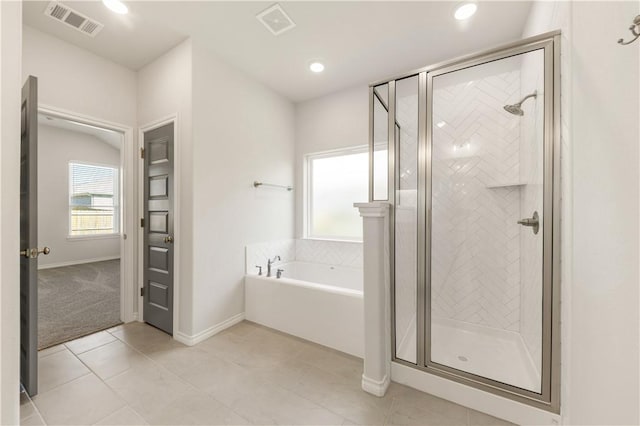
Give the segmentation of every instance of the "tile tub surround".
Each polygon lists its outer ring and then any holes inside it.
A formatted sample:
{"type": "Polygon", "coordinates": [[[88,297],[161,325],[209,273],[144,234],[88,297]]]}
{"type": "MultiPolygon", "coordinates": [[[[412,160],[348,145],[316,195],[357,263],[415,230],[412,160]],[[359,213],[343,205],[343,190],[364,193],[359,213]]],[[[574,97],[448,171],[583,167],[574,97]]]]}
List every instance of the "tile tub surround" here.
{"type": "Polygon", "coordinates": [[[256,266],[262,266],[263,270],[263,273],[266,273],[267,263],[268,259],[273,259],[275,255],[280,255],[282,263],[295,260],[295,240],[282,240],[280,241],[276,241],[252,244],[245,247],[245,272],[248,274],[257,274],[257,270],[256,266]]]}
{"type": "Polygon", "coordinates": [[[357,242],[335,241],[307,239],[296,240],[296,260],[341,266],[357,267],[362,268],[362,242],[357,242]]]}
{"type": "Polygon", "coordinates": [[[305,239],[286,240],[253,244],[246,246],[245,252],[246,258],[246,274],[257,274],[256,264],[263,266],[263,271],[266,271],[267,259],[272,258],[276,255],[280,255],[282,262],[297,261],[336,265],[337,266],[362,267],[362,242],[357,242],[305,239]]]}
{"type": "Polygon", "coordinates": [[[82,353],[74,353],[64,344],[39,352],[42,360],[60,353],[69,354],[75,367],[80,366],[85,370],[79,378],[68,362],[63,366],[53,362],[41,367],[41,374],[46,375],[57,369],[62,382],[31,400],[24,395],[21,399],[21,424],[94,424],[115,425],[176,424],[315,424],[338,425],[368,424],[391,425],[510,425],[503,421],[401,385],[393,383],[384,399],[371,396],[359,389],[363,361],[342,353],[245,321],[192,347],[186,347],[150,326],[136,322],[117,327],[108,331],[115,339],[91,338],[74,345],[82,353]]]}

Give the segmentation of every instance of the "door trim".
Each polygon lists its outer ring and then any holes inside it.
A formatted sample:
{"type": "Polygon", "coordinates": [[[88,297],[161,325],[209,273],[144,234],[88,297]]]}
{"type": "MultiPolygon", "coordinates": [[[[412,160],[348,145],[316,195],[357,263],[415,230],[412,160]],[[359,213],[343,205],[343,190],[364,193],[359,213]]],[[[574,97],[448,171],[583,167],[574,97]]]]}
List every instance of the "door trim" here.
{"type": "Polygon", "coordinates": [[[125,323],[135,321],[137,317],[134,292],[136,291],[135,285],[136,273],[136,253],[135,249],[138,239],[137,233],[132,232],[135,226],[135,191],[127,188],[134,188],[136,177],[134,169],[136,152],[134,142],[134,128],[132,127],[48,105],[40,104],[38,108],[39,113],[119,132],[124,135],[124,142],[120,154],[120,163],[123,178],[121,183],[122,195],[122,213],[120,245],[121,272],[120,289],[120,320],[125,323]]]}
{"type": "Polygon", "coordinates": [[[140,292],[144,285],[144,240],[143,229],[139,225],[139,220],[144,217],[144,165],[139,154],[144,145],[144,133],[171,123],[174,123],[174,131],[173,172],[174,176],[173,185],[174,203],[173,207],[174,217],[174,228],[173,279],[173,338],[178,340],[179,332],[180,268],[181,248],[182,244],[180,225],[180,204],[179,200],[180,194],[180,161],[179,126],[179,115],[175,113],[158,119],[139,127],[138,132],[138,148],[135,153],[136,162],[139,166],[137,171],[138,181],[137,186],[138,204],[136,221],[138,246],[137,256],[138,260],[137,275],[138,283],[136,287],[138,311],[137,321],[144,322],[144,299],[140,292]]]}

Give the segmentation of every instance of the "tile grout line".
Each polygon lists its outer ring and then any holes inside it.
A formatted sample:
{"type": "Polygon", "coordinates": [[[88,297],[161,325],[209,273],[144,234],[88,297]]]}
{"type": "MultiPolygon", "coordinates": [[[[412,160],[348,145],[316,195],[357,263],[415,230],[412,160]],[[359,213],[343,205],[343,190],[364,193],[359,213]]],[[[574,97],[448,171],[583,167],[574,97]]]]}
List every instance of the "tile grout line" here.
{"type": "MultiPolygon", "coordinates": [[[[119,329],[112,332],[107,330],[116,339],[81,353],[76,354],[67,348],[78,360],[124,404],[98,421],[99,422],[121,410],[129,408],[147,423],[146,418],[130,405],[129,401],[124,398],[106,382],[131,370],[135,367],[130,367],[125,370],[106,379],[102,379],[92,368],[80,359],[80,356],[96,349],[102,348],[111,343],[120,342],[126,347],[140,356],[146,361],[150,361],[157,370],[174,378],[189,389],[218,403],[240,418],[248,422],[253,423],[231,406],[221,401],[211,394],[205,391],[177,373],[171,370],[159,361],[152,357],[156,352],[159,356],[164,352],[170,353],[173,348],[165,349],[160,345],[157,350],[153,350],[155,346],[151,345],[150,355],[141,351],[114,333],[123,330],[119,329]]],[[[352,421],[350,417],[336,412],[324,402],[317,402],[306,396],[300,395],[279,383],[272,383],[276,388],[298,397],[337,416],[343,423],[358,423],[352,421]]],[[[320,373],[328,370],[307,361],[304,357],[304,350],[310,342],[302,341],[304,345],[289,358],[285,357],[282,365],[278,363],[264,368],[265,371],[279,368],[281,366],[286,367],[289,362],[295,359],[300,360],[304,366],[319,369],[320,373]]],[[[230,363],[240,368],[248,374],[255,376],[256,372],[236,362],[244,358],[236,356],[230,361],[216,354],[200,348],[198,344],[192,347],[179,345],[174,348],[179,350],[193,348],[206,354],[207,358],[230,363]]],[[[382,413],[382,424],[389,425],[393,422],[393,412],[397,408],[400,395],[390,395],[391,400],[389,406],[382,413]]],[[[235,337],[245,342],[251,342],[250,336],[262,337],[252,329],[246,336],[233,333],[235,337]]],[[[465,406],[465,424],[470,424],[470,410],[465,406]]],[[[329,372],[339,377],[344,377],[333,371],[329,372]]],[[[75,379],[76,380],[86,376],[86,374],[75,379]]],[[[41,415],[42,422],[46,423],[41,415]]],[[[436,410],[433,414],[439,414],[436,410]]]]}
{"type": "MultiPolygon", "coordinates": [[[[336,412],[319,402],[317,402],[298,394],[276,383],[274,386],[281,390],[296,396],[314,405],[324,409],[339,417],[344,421],[351,421],[350,419],[336,412]]],[[[296,342],[308,345],[318,345],[312,342],[275,330],[269,329],[268,327],[257,325],[259,329],[263,328],[278,335],[288,338],[292,338],[296,342]]],[[[208,396],[241,417],[247,420],[241,413],[239,413],[232,407],[219,400],[212,395],[197,387],[191,383],[184,379],[182,380],[186,382],[192,387],[198,391],[208,396]]],[[[232,360],[226,360],[220,357],[215,354],[204,351],[207,355],[223,362],[228,362],[246,371],[250,375],[253,373],[243,365],[236,362],[236,357],[232,360]]],[[[236,335],[237,338],[246,342],[251,341],[245,337],[255,334],[257,330],[253,330],[245,336],[236,335]]],[[[303,363],[311,367],[315,367],[314,365],[302,360],[303,363]]],[[[291,359],[295,358],[295,355],[291,357],[291,359]]]]}
{"type": "MultiPolygon", "coordinates": [[[[24,392],[29,401],[29,403],[33,406],[35,413],[28,417],[23,420],[25,420],[36,415],[39,417],[43,424],[43,425],[47,425],[47,424],[44,419],[44,418],[40,412],[39,408],[37,406],[26,392],[24,392]]],[[[22,420],[20,420],[20,423],[22,423],[22,420]]]]}
{"type": "MultiPolygon", "coordinates": [[[[329,407],[320,402],[314,401],[302,395],[297,394],[293,391],[282,386],[280,384],[274,383],[273,385],[281,390],[296,396],[312,404],[322,408],[337,416],[343,420],[343,422],[348,421],[354,423],[351,419],[341,414],[336,412],[329,407]]],[[[258,325],[259,327],[263,327],[270,331],[274,331],[275,334],[283,336],[287,338],[291,338],[296,342],[311,346],[319,346],[323,349],[329,349],[331,353],[336,352],[344,354],[331,348],[327,348],[313,342],[275,330],[270,329],[264,326],[258,325]]],[[[213,354],[207,352],[207,354],[224,362],[229,362],[243,369],[249,374],[253,373],[242,365],[236,362],[235,358],[230,361],[225,360],[213,354]]],[[[305,359],[299,360],[308,367],[318,368],[322,371],[324,370],[310,363],[308,363],[305,359]]],[[[232,409],[234,408],[228,406],[211,395],[210,396],[215,400],[221,403],[242,417],[244,417],[232,409]]],[[[247,342],[250,341],[244,336],[237,336],[238,338],[247,342]]],[[[255,330],[248,333],[249,336],[255,333],[255,330]]],[[[292,361],[297,356],[294,355],[290,357],[292,361]]],[[[336,373],[324,371],[328,374],[334,374],[336,373]]]]}
{"type": "MultiPolygon", "coordinates": [[[[104,330],[116,339],[112,341],[83,352],[81,354],[77,354],[67,348],[87,369],[91,372],[87,374],[93,375],[108,388],[111,393],[124,403],[124,406],[120,407],[94,423],[96,424],[126,407],[130,408],[134,412],[148,423],[146,419],[139,413],[119,394],[88,365],[78,356],[80,355],[105,346],[118,341],[122,342],[123,344],[146,358],[146,355],[142,353],[107,330],[104,330]]],[[[125,370],[125,371],[109,378],[110,379],[124,373],[129,370],[125,370]]],[[[85,375],[80,377],[87,376],[85,375]]]]}
{"type": "Polygon", "coordinates": [[[93,373],[90,369],[86,372],[79,376],[69,380],[61,383],[43,392],[39,392],[37,396],[34,398],[36,398],[41,395],[45,395],[52,391],[59,389],[61,387],[77,380],[85,377],[93,373]]]}
{"type": "MultiPolygon", "coordinates": [[[[212,399],[228,409],[232,412],[248,422],[252,423],[242,415],[234,410],[233,408],[228,406],[211,395],[205,392],[188,381],[184,379],[141,351],[129,344],[118,336],[107,330],[111,334],[119,341],[148,360],[167,373],[176,378],[192,390],[193,390],[212,399]]],[[[102,381],[106,386],[120,398],[122,399],[118,393],[107,383],[98,376],[98,379],[102,381]]],[[[128,369],[107,379],[110,380],[123,374],[130,370],[128,369]]],[[[145,418],[125,401],[128,406],[142,418],[145,418]]],[[[219,359],[221,359],[212,354],[207,354],[219,359]]],[[[186,347],[184,348],[189,348],[190,346],[183,345],[186,347]]],[[[171,340],[176,340],[172,336],[171,340]]]]}
{"type": "MultiPolygon", "coordinates": [[[[75,355],[80,355],[89,352],[107,345],[114,342],[118,340],[118,338],[112,334],[110,333],[108,334],[115,338],[114,339],[114,340],[107,342],[81,352],[77,353],[74,351],[69,347],[66,344],[70,342],[66,342],[62,344],[64,347],[75,355]]],[[[107,330],[102,330],[105,331],[107,330]]]]}

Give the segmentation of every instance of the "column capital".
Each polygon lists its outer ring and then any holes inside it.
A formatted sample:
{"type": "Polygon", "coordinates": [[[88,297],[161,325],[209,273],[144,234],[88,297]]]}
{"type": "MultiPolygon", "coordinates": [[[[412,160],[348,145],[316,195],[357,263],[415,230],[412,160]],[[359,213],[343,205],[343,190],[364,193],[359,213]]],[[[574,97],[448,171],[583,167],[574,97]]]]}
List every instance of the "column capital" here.
{"type": "Polygon", "coordinates": [[[388,214],[390,206],[390,203],[383,201],[373,201],[375,202],[361,203],[354,203],[354,207],[359,209],[360,214],[362,218],[371,217],[386,217],[388,214]]]}

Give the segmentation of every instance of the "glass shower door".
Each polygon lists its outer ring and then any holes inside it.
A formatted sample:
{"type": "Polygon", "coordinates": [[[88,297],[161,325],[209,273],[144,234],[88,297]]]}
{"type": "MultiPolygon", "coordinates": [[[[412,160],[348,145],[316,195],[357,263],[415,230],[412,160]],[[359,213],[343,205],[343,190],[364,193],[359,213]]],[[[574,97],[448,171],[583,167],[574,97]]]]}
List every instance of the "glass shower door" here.
{"type": "Polygon", "coordinates": [[[427,238],[429,274],[428,301],[427,362],[457,374],[480,377],[536,393],[542,394],[543,346],[543,245],[546,235],[544,231],[545,121],[545,51],[540,49],[452,71],[436,72],[430,76],[431,136],[430,155],[430,194],[427,207],[430,212],[430,234],[427,238]]]}
{"type": "Polygon", "coordinates": [[[418,216],[419,148],[419,76],[415,75],[396,81],[395,100],[396,104],[395,167],[394,228],[394,266],[393,270],[394,336],[395,354],[396,358],[413,364],[417,364],[417,342],[418,328],[417,324],[418,238],[418,216]]]}

